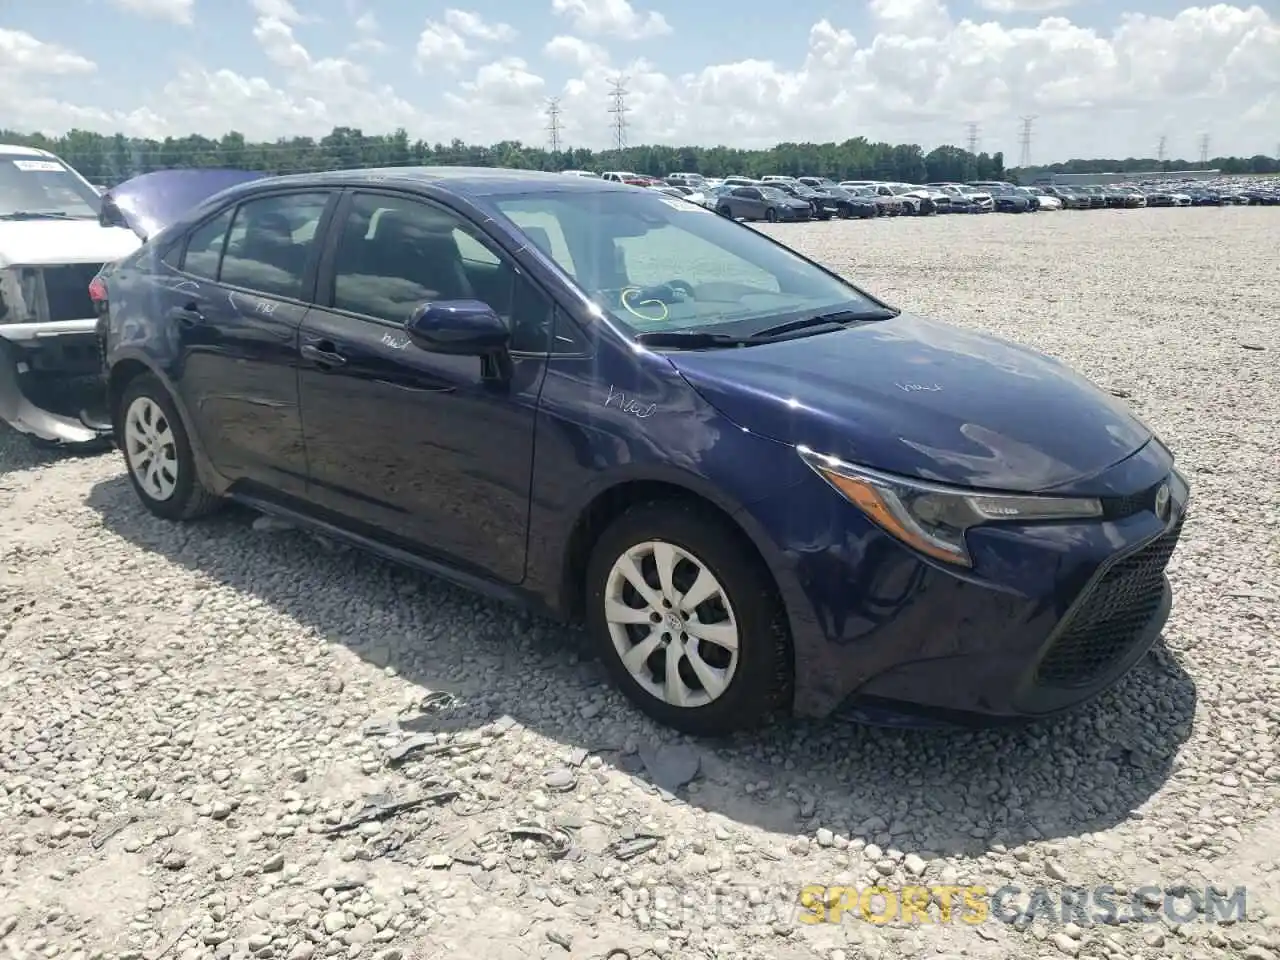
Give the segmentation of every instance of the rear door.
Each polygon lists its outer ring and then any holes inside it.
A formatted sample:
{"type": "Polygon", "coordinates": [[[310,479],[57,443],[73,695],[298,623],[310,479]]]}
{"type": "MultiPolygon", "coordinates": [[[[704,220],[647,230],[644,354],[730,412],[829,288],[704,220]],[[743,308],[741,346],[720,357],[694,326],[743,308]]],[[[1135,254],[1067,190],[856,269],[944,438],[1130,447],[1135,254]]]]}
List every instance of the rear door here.
{"type": "Polygon", "coordinates": [[[307,190],[255,195],[222,211],[191,230],[182,251],[172,251],[179,272],[165,299],[163,314],[178,342],[179,369],[174,378],[202,445],[221,474],[233,481],[246,481],[299,497],[305,495],[307,468],[299,406],[297,336],[314,289],[319,250],[316,239],[336,194],[330,190],[307,190]]]}

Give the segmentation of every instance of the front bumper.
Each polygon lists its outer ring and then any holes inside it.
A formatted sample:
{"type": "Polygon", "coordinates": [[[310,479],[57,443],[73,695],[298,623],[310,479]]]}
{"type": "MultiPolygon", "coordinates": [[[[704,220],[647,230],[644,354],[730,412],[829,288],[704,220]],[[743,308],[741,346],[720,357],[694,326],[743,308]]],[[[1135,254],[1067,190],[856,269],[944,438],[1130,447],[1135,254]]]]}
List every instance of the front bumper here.
{"type": "Polygon", "coordinates": [[[974,569],[962,570],[925,559],[880,530],[817,478],[801,481],[783,497],[751,508],[782,549],[787,569],[778,572],[792,627],[796,670],[795,713],[821,717],[842,709],[871,709],[900,716],[987,722],[1047,716],[1083,703],[1114,684],[1151,648],[1170,612],[1170,596],[1164,569],[1177,543],[1186,506],[1185,485],[1173,475],[1171,457],[1155,442],[1072,493],[1109,496],[1108,518],[1099,521],[987,526],[969,534],[974,569]],[[1155,490],[1162,482],[1181,487],[1165,520],[1154,512],[1155,490]]]}
{"type": "Polygon", "coordinates": [[[95,418],[105,396],[101,378],[101,354],[95,318],[59,322],[8,324],[0,327],[0,418],[17,431],[47,442],[75,444],[93,442],[111,433],[95,418]]]}

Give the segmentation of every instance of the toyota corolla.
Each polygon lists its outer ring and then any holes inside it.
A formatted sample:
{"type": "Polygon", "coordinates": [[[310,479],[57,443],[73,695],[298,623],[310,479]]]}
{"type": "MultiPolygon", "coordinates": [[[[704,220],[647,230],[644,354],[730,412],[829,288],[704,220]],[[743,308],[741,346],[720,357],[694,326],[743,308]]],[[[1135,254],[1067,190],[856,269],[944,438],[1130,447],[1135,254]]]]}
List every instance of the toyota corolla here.
{"type": "MultiPolygon", "coordinates": [[[[683,201],[600,180],[505,170],[396,168],[259,179],[216,193],[189,211],[177,203],[139,251],[106,268],[93,283],[114,433],[140,504],[162,519],[189,522],[231,499],[416,568],[587,626],[601,657],[626,695],[657,720],[695,734],[718,735],[787,711],[815,717],[852,707],[871,717],[959,720],[1045,717],[1082,703],[1116,682],[1150,649],[1171,609],[1165,566],[1178,540],[1190,492],[1168,449],[1121,403],[1053,359],[999,339],[903,312],[755,230],[683,201]]],[[[164,219],[165,196],[131,197],[128,183],[115,190],[118,205],[164,219]]]]}

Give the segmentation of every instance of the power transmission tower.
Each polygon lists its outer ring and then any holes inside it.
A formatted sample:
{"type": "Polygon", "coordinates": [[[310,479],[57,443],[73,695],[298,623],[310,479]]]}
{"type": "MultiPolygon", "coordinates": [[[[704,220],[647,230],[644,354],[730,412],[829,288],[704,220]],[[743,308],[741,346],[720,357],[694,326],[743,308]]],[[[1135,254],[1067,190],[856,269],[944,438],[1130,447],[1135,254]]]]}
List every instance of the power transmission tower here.
{"type": "Polygon", "coordinates": [[[1021,148],[1019,166],[1022,170],[1030,166],[1033,123],[1037,117],[1033,115],[1021,117],[1022,127],[1019,142],[1021,148]]]}
{"type": "Polygon", "coordinates": [[[1167,136],[1161,135],[1158,141],[1157,154],[1157,159],[1162,163],[1166,160],[1167,140],[1167,136]]]}
{"type": "Polygon", "coordinates": [[[561,138],[561,110],[559,98],[550,98],[547,105],[548,128],[551,153],[559,153],[562,147],[561,138]]]}
{"type": "Polygon", "coordinates": [[[979,142],[979,124],[975,122],[970,122],[966,124],[967,130],[967,148],[969,153],[976,156],[979,142]]]}
{"type": "Polygon", "coordinates": [[[1201,165],[1207,165],[1209,158],[1210,142],[1210,138],[1208,134],[1204,134],[1199,138],[1200,161],[1201,165]]]}
{"type": "Polygon", "coordinates": [[[628,78],[624,75],[620,75],[609,81],[611,89],[609,113],[614,117],[612,124],[614,136],[614,146],[617,151],[624,151],[627,147],[627,122],[626,118],[629,108],[626,104],[627,91],[626,84],[628,78]]]}

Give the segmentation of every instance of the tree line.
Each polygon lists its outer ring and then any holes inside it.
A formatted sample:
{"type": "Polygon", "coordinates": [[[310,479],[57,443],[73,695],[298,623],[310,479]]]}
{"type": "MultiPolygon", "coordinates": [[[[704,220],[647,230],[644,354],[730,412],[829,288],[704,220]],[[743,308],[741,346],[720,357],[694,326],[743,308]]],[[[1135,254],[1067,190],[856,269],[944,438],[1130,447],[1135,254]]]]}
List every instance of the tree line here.
{"type": "MultiPolygon", "coordinates": [[[[1006,169],[1002,153],[973,152],[946,144],[926,153],[919,145],[873,142],[859,136],[839,143],[780,143],[766,150],[725,147],[644,145],[606,151],[572,148],[555,151],[510,140],[487,146],[467,144],[457,139],[448,144],[413,140],[403,128],[390,134],[369,134],[352,127],[336,127],[326,136],[282,138],[272,142],[252,142],[236,131],[215,139],[195,134],[158,140],[74,130],[57,137],[0,130],[0,142],[38,147],[54,152],[92,181],[109,186],[152,170],[185,167],[221,167],[287,174],[359,167],[431,165],[497,166],[546,171],[620,169],[661,176],[679,172],[697,172],[708,176],[781,174],[826,176],[836,179],[872,179],[912,183],[1004,179],[1028,181],[1047,172],[1076,173],[1198,168],[1201,164],[1133,158],[1122,160],[1077,160],[1024,170],[1006,169]]],[[[1280,160],[1257,156],[1216,158],[1207,165],[1227,173],[1280,173],[1280,160]]]]}

